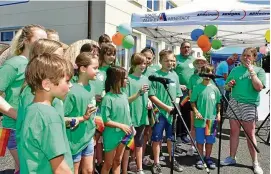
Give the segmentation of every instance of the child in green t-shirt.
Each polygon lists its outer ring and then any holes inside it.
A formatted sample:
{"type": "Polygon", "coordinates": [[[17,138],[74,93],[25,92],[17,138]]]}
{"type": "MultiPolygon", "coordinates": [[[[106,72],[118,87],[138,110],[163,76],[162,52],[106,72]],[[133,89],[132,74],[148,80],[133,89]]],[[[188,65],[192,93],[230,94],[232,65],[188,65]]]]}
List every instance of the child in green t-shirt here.
{"type": "MultiPolygon", "coordinates": [[[[19,136],[23,120],[25,115],[24,113],[26,109],[27,106],[32,103],[34,98],[34,94],[32,94],[30,87],[24,82],[23,86],[20,91],[19,99],[18,110],[16,125],[16,141],[18,145],[20,142],[20,136],[19,136]]],[[[56,54],[62,57],[63,55],[63,49],[61,43],[52,40],[46,39],[39,39],[33,43],[31,50],[29,54],[29,60],[33,59],[35,56],[46,53],[51,54],[56,54]]],[[[52,106],[57,110],[60,115],[64,117],[64,114],[63,103],[60,99],[56,98],[52,101],[52,106]]]]}
{"type": "MultiPolygon", "coordinates": [[[[156,82],[152,82],[150,87],[149,96],[150,100],[157,106],[161,112],[159,116],[159,121],[154,124],[152,131],[152,141],[154,160],[154,164],[152,168],[153,172],[154,173],[158,174],[162,173],[160,164],[159,163],[160,143],[163,137],[163,131],[166,130],[167,144],[169,154],[169,158],[171,161],[171,157],[172,141],[173,140],[172,133],[172,118],[174,118],[170,114],[173,109],[173,105],[169,96],[167,92],[162,83],[156,82]]],[[[179,82],[178,78],[176,74],[170,71],[172,68],[174,59],[174,55],[172,51],[168,50],[162,50],[159,54],[161,64],[162,68],[153,74],[158,77],[168,78],[174,82],[169,84],[168,85],[169,90],[174,100],[175,100],[182,96],[182,93],[179,86],[179,82]]],[[[183,170],[175,159],[174,161],[174,170],[179,172],[183,170]]]]}
{"type": "Polygon", "coordinates": [[[25,69],[27,65],[29,56],[29,52],[33,43],[38,39],[47,38],[47,35],[44,27],[39,25],[32,24],[23,27],[17,32],[13,39],[11,43],[10,52],[12,56],[11,58],[6,60],[0,68],[0,112],[4,114],[3,116],[2,125],[5,128],[10,130],[10,135],[8,141],[7,147],[11,153],[12,156],[15,162],[15,173],[19,172],[19,162],[17,149],[16,138],[16,123],[18,107],[19,96],[20,90],[25,78],[25,69]],[[5,93],[5,98],[1,97],[5,93]]]}
{"type": "MultiPolygon", "coordinates": [[[[205,161],[210,169],[215,169],[215,164],[210,157],[211,155],[212,147],[215,142],[215,138],[217,122],[220,121],[220,102],[221,96],[219,91],[217,87],[211,83],[211,79],[208,77],[203,77],[203,81],[199,84],[194,87],[192,92],[190,102],[191,100],[191,106],[194,113],[194,123],[197,146],[199,150],[199,154],[203,156],[203,147],[205,143],[206,152],[205,157],[205,161]]],[[[211,65],[207,65],[201,68],[201,72],[208,74],[214,74],[214,69],[211,65]]],[[[196,164],[197,169],[204,169],[203,163],[200,159],[196,164]]]]}
{"type": "MultiPolygon", "coordinates": [[[[141,52],[146,58],[146,67],[144,72],[142,73],[147,77],[148,77],[154,73],[158,70],[162,68],[161,67],[159,64],[154,64],[155,56],[155,52],[154,48],[150,47],[145,47],[141,52]]],[[[144,136],[143,153],[141,154],[145,154],[146,144],[147,146],[149,139],[150,141],[152,129],[151,125],[149,125],[145,127],[144,136]]],[[[143,164],[147,166],[151,166],[153,163],[149,156],[144,156],[143,159],[143,164]]],[[[148,109],[148,115],[149,121],[151,124],[152,118],[152,108],[150,109],[148,109]]]]}
{"type": "MultiPolygon", "coordinates": [[[[131,154],[131,161],[129,166],[131,171],[137,164],[137,173],[141,174],[143,173],[142,162],[142,152],[144,141],[144,131],[146,126],[149,125],[148,112],[148,106],[151,106],[151,102],[149,102],[148,98],[149,82],[148,78],[142,74],[146,67],[146,57],[141,53],[134,53],[131,58],[131,67],[129,72],[128,79],[129,83],[128,83],[126,88],[128,96],[128,100],[130,104],[130,112],[133,125],[136,131],[135,139],[135,143],[136,149],[132,152],[136,152],[131,154]],[[135,164],[135,156],[137,161],[135,164]]],[[[122,167],[122,172],[127,173],[129,157],[130,150],[125,150],[122,167]]]]}
{"type": "MultiPolygon", "coordinates": [[[[187,86],[187,87],[189,91],[189,96],[190,98],[194,87],[199,84],[202,83],[203,80],[202,77],[199,76],[200,71],[201,73],[201,68],[207,64],[208,62],[204,56],[200,56],[202,57],[198,57],[194,60],[193,64],[195,68],[195,73],[190,77],[189,82],[187,86]]],[[[190,126],[190,130],[192,138],[195,139],[194,119],[194,115],[192,109],[190,112],[191,121],[191,125],[187,125],[190,126]]],[[[193,156],[195,151],[196,151],[195,148],[191,142],[191,146],[188,150],[186,155],[193,156]]]]}
{"type": "Polygon", "coordinates": [[[128,97],[125,93],[121,91],[121,88],[126,88],[127,79],[128,79],[126,71],[124,68],[112,66],[107,71],[107,78],[105,84],[106,95],[104,97],[102,101],[101,108],[101,113],[105,126],[103,133],[103,139],[105,155],[105,158],[101,174],[102,173],[106,174],[112,169],[112,173],[120,173],[120,166],[126,145],[122,142],[123,138],[127,135],[133,135],[132,123],[131,119],[129,106],[128,97]]]}
{"type": "MultiPolygon", "coordinates": [[[[95,92],[96,104],[98,109],[97,110],[96,116],[101,116],[101,108],[100,108],[102,100],[105,94],[105,87],[106,73],[109,67],[116,64],[116,49],[110,42],[108,43],[101,43],[100,47],[99,60],[99,71],[95,80],[90,81],[91,85],[95,87],[95,92]]],[[[101,136],[101,132],[96,131],[95,137],[96,141],[95,152],[95,157],[97,160],[96,166],[98,170],[101,170],[101,165],[103,161],[103,141],[102,143],[103,138],[101,136]]]]}
{"type": "Polygon", "coordinates": [[[73,169],[72,158],[70,149],[67,138],[64,117],[60,115],[52,105],[54,98],[58,98],[63,100],[68,92],[71,85],[69,81],[72,76],[71,71],[71,63],[56,54],[43,54],[35,57],[31,60],[27,66],[25,74],[25,79],[31,90],[35,95],[33,102],[26,108],[25,115],[20,133],[21,141],[19,145],[20,149],[19,157],[20,161],[20,173],[44,173],[48,174],[59,173],[63,173],[72,174],[73,169]]]}
{"type": "Polygon", "coordinates": [[[93,113],[97,111],[96,110],[95,91],[88,81],[95,79],[98,72],[98,56],[88,52],[84,52],[79,54],[76,58],[75,63],[75,76],[78,76],[78,79],[76,83],[74,83],[64,102],[64,113],[66,118],[75,119],[75,125],[70,128],[66,128],[67,135],[69,142],[72,154],[74,165],[75,174],[79,174],[79,165],[83,173],[92,172],[93,170],[94,142],[93,138],[95,133],[96,126],[95,126],[93,113]]]}

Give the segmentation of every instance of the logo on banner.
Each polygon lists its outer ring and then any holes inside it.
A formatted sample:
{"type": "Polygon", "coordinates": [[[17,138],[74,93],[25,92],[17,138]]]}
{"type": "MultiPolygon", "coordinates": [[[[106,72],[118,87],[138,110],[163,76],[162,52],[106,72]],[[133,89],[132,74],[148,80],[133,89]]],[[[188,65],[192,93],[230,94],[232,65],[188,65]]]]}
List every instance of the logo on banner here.
{"type": "MultiPolygon", "coordinates": [[[[256,12],[251,12],[250,11],[249,16],[270,16],[270,11],[268,10],[269,11],[264,10],[266,11],[260,10],[256,12]]],[[[270,17],[266,17],[268,18],[262,19],[265,20],[270,20],[270,17]]]]}
{"type": "Polygon", "coordinates": [[[222,16],[229,16],[238,18],[234,20],[240,20],[244,19],[246,15],[246,11],[244,10],[236,11],[232,10],[228,13],[224,12],[223,11],[222,16]]]}
{"type": "Polygon", "coordinates": [[[165,13],[160,13],[158,17],[160,21],[167,21],[167,17],[166,17],[165,13]]]}
{"type": "Polygon", "coordinates": [[[213,19],[209,19],[212,20],[210,21],[217,20],[219,16],[219,11],[215,10],[213,11],[206,11],[203,13],[198,13],[197,16],[211,17],[213,19]]]}
{"type": "Polygon", "coordinates": [[[141,21],[146,22],[151,22],[166,21],[180,21],[189,20],[190,16],[167,16],[165,15],[167,14],[163,13],[158,14],[154,13],[152,14],[145,14],[145,16],[140,18],[143,20],[141,21]]]}

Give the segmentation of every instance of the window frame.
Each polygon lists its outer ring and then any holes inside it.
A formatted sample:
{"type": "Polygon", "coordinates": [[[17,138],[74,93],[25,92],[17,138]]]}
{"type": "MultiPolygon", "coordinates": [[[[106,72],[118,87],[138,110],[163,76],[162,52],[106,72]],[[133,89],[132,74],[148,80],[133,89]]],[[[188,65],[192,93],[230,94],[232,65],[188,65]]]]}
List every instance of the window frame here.
{"type": "Polygon", "coordinates": [[[19,30],[0,30],[0,42],[6,43],[10,43],[15,35],[17,34],[15,33],[19,30]],[[6,41],[2,40],[2,33],[7,33],[8,32],[12,32],[13,34],[11,40],[6,41]]]}
{"type": "Polygon", "coordinates": [[[149,12],[150,11],[159,11],[160,9],[160,7],[161,5],[159,0],[147,0],[147,2],[146,6],[149,12]],[[155,7],[155,2],[156,2],[158,7],[157,8],[156,10],[155,7]],[[151,2],[151,7],[148,6],[148,2],[151,2]]]}

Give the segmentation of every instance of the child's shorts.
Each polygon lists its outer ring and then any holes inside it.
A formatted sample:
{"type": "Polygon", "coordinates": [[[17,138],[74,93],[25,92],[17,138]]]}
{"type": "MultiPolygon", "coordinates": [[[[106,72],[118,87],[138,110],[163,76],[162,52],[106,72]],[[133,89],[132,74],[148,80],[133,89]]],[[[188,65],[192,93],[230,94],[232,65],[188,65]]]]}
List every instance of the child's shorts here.
{"type": "Polygon", "coordinates": [[[167,140],[171,140],[171,141],[173,140],[172,131],[172,125],[168,123],[167,119],[161,114],[159,116],[159,122],[156,122],[153,127],[152,130],[152,138],[151,136],[152,141],[156,142],[160,142],[161,141],[163,137],[163,132],[165,128],[166,134],[166,136],[167,140]]]}
{"type": "Polygon", "coordinates": [[[9,150],[13,150],[17,149],[16,136],[16,131],[15,130],[11,130],[10,133],[10,134],[7,146],[9,150]]]}
{"type": "Polygon", "coordinates": [[[205,133],[205,128],[195,128],[196,136],[196,142],[200,144],[204,144],[205,143],[210,144],[214,144],[216,140],[216,138],[214,134],[212,135],[210,135],[206,136],[205,133]]]}
{"type": "Polygon", "coordinates": [[[143,147],[144,141],[144,135],[145,125],[142,125],[138,127],[135,127],[136,133],[135,138],[134,136],[135,146],[138,147],[143,147]]]}
{"type": "Polygon", "coordinates": [[[81,158],[84,157],[89,156],[93,156],[94,154],[94,140],[92,139],[89,143],[87,147],[77,154],[76,155],[72,155],[73,161],[73,162],[77,162],[81,161],[81,158]]]}

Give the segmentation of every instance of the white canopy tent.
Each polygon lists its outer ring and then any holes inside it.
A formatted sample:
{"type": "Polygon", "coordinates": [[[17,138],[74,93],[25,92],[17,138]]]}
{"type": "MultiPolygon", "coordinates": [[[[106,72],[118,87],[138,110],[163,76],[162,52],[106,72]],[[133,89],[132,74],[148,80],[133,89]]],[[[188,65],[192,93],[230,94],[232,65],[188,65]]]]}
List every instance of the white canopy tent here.
{"type": "MultiPolygon", "coordinates": [[[[243,3],[236,0],[197,0],[183,6],[164,11],[160,11],[141,13],[136,13],[132,14],[131,22],[131,26],[135,29],[144,33],[153,38],[162,40],[173,45],[179,45],[184,40],[192,41],[190,35],[193,30],[199,28],[203,29],[205,25],[216,25],[218,28],[218,32],[216,36],[217,39],[221,40],[224,46],[238,46],[242,47],[253,46],[260,46],[266,43],[264,35],[270,24],[270,8],[266,5],[258,5],[243,3]]],[[[193,41],[192,44],[197,45],[193,41]]]]}

